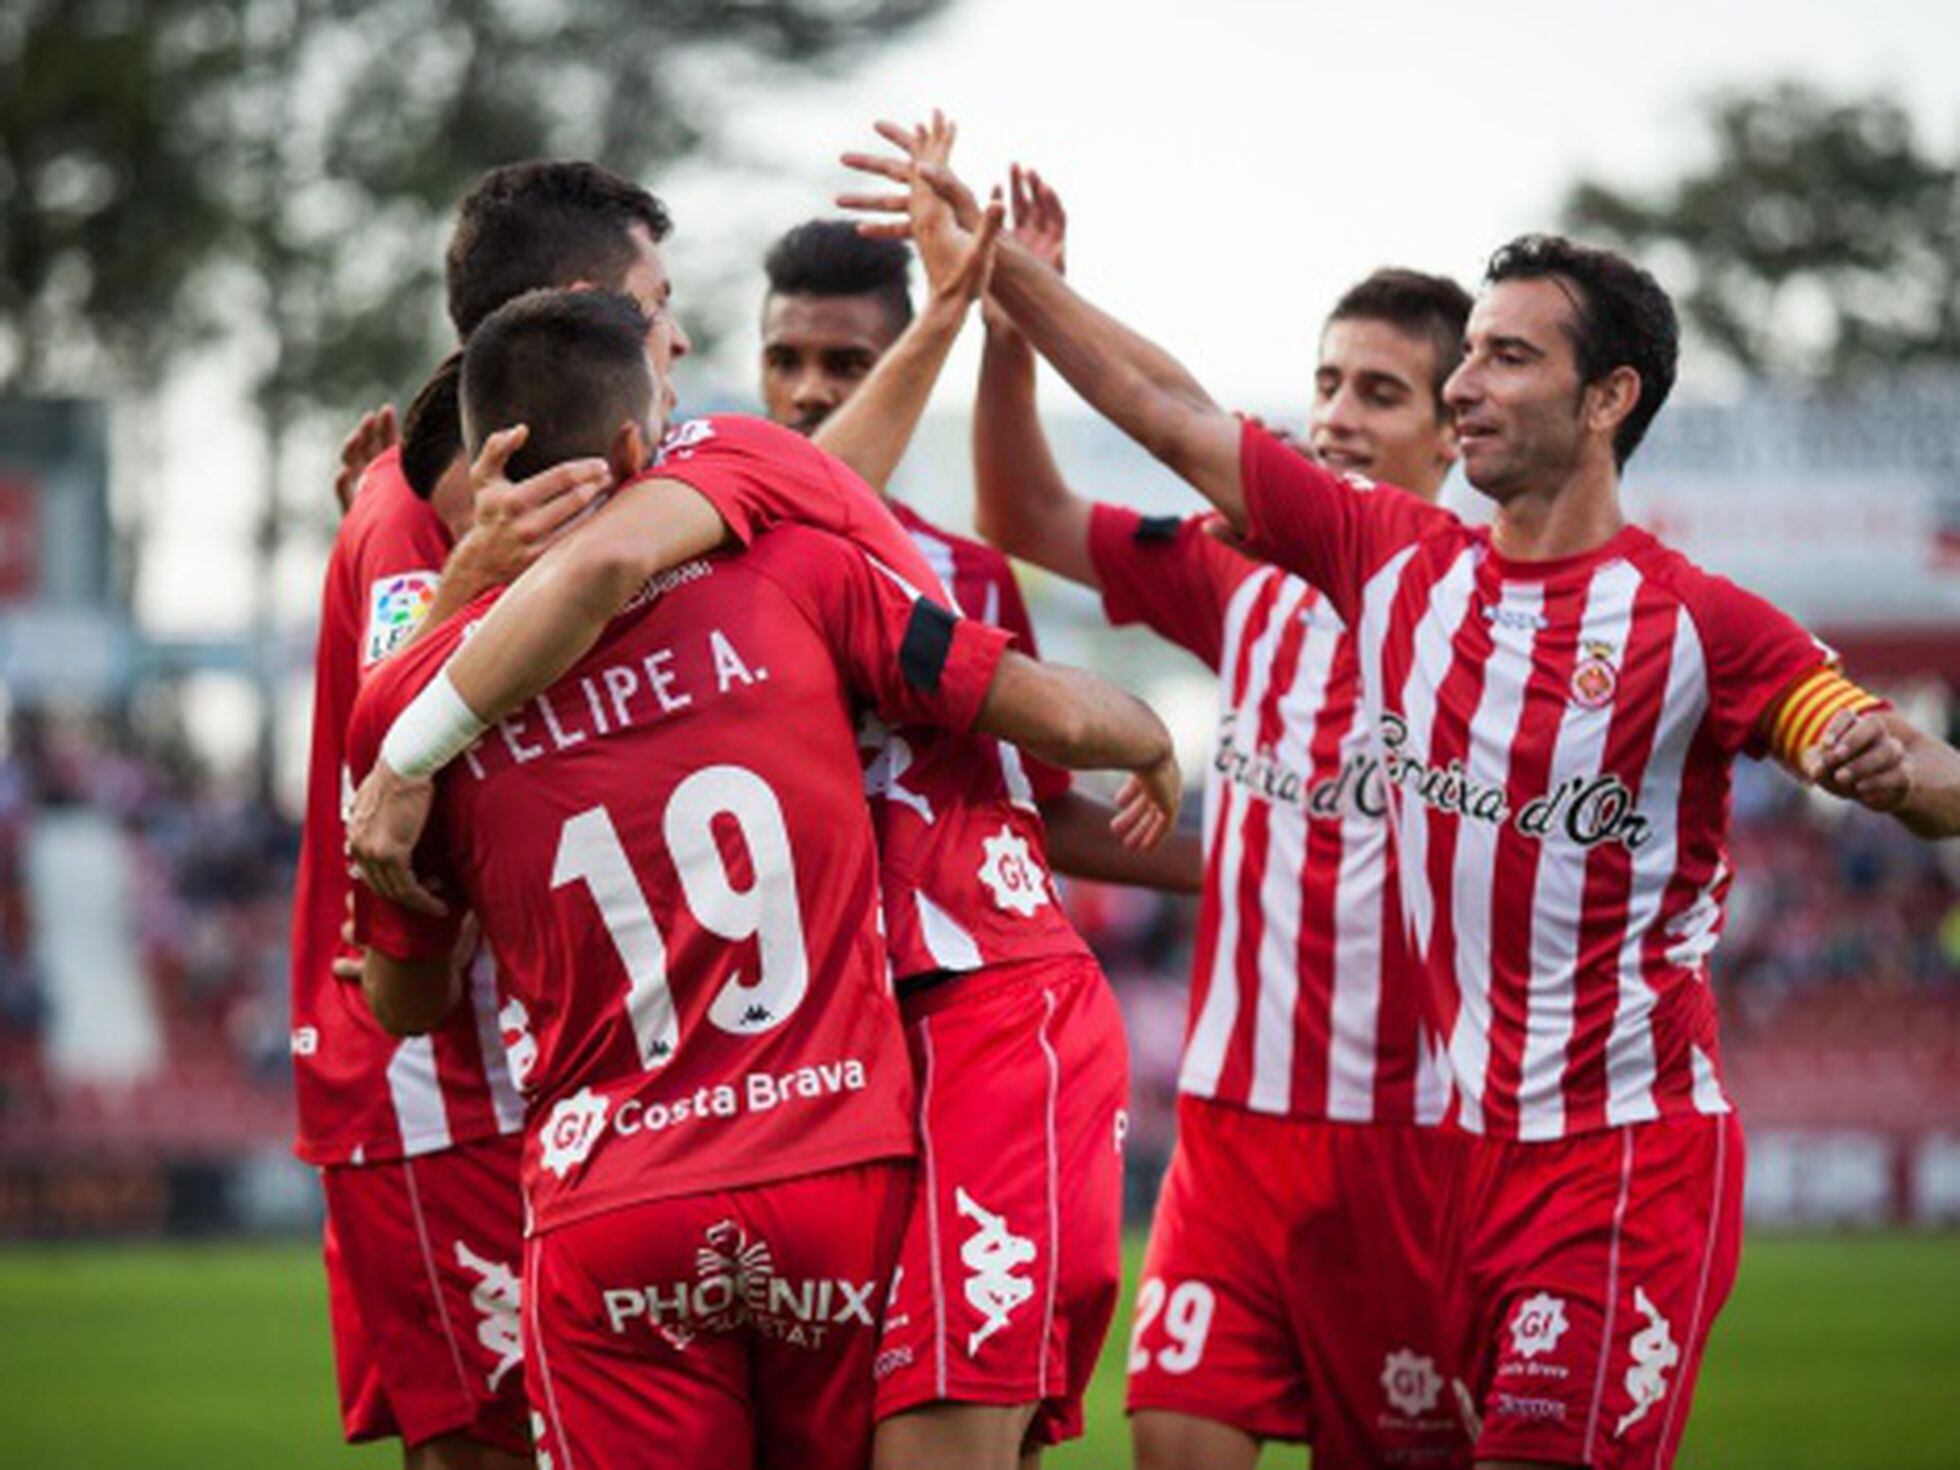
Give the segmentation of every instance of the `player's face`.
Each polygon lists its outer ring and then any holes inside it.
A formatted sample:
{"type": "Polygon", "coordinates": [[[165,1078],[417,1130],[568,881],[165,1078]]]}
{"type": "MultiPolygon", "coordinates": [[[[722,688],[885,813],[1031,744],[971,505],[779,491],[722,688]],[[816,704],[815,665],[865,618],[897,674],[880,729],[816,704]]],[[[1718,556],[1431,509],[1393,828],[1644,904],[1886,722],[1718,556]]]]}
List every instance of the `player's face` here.
{"type": "Polygon", "coordinates": [[[647,349],[654,376],[656,392],[655,415],[657,429],[670,417],[676,400],[671,381],[671,365],[691,352],[691,342],[673,312],[673,286],[658,246],[644,225],[636,224],[631,227],[636,257],[621,283],[621,290],[638,303],[648,319],[647,349]]]}
{"type": "Polygon", "coordinates": [[[856,390],[897,336],[885,305],[873,295],[827,297],[773,294],[765,302],[762,327],[761,391],[766,414],[774,422],[808,436],[856,390]]]}
{"type": "Polygon", "coordinates": [[[1366,319],[1342,319],[1329,322],[1322,336],[1309,429],[1310,446],[1318,458],[1335,469],[1355,471],[1432,499],[1437,493],[1455,456],[1454,434],[1434,392],[1435,349],[1432,343],[1383,321],[1366,319]]]}
{"type": "Polygon", "coordinates": [[[1554,490],[1573,475],[1586,452],[1585,396],[1570,328],[1574,323],[1573,305],[1561,284],[1549,278],[1498,282],[1478,298],[1468,321],[1464,358],[1445,385],[1445,404],[1453,415],[1466,476],[1475,488],[1501,503],[1525,492],[1554,490]]]}

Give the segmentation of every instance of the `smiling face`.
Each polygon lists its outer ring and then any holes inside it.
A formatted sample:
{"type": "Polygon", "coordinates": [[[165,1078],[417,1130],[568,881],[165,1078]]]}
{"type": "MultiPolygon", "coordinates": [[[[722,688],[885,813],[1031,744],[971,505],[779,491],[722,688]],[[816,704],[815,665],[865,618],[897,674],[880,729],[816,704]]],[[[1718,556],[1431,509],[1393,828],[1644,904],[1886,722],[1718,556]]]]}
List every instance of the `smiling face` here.
{"type": "Polygon", "coordinates": [[[1310,446],[1321,461],[1338,470],[1353,471],[1434,499],[1456,454],[1453,430],[1435,394],[1436,350],[1433,342],[1379,319],[1353,317],[1331,320],[1322,336],[1309,429],[1310,446]]]}
{"type": "Polygon", "coordinates": [[[765,303],[762,327],[761,392],[767,416],[774,422],[808,436],[856,390],[900,332],[885,303],[875,294],[824,296],[801,294],[770,294],[765,303]]]}
{"type": "Polygon", "coordinates": [[[1479,296],[1468,322],[1464,358],[1445,385],[1444,398],[1453,416],[1467,479],[1481,492],[1502,503],[1524,493],[1552,491],[1601,455],[1610,465],[1612,431],[1625,412],[1612,412],[1625,386],[1614,381],[1621,368],[1594,386],[1582,382],[1574,336],[1577,320],[1572,286],[1554,276],[1498,281],[1479,296]]]}

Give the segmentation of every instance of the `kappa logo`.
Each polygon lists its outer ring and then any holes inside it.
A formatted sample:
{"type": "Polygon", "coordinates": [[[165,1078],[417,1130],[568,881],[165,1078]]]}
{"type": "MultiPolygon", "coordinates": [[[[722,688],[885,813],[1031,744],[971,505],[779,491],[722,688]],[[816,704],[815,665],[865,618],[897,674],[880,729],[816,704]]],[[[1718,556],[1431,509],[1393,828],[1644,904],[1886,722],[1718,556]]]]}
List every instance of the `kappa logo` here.
{"type": "Polygon", "coordinates": [[[976,1228],[961,1247],[961,1260],[969,1273],[964,1289],[967,1302],[986,1319],[968,1337],[968,1353],[975,1356],[986,1340],[1009,1324],[1012,1314],[1034,1296],[1035,1287],[1030,1277],[1014,1274],[1017,1268],[1033,1263],[1038,1251],[1032,1241],[1009,1230],[1004,1219],[979,1205],[963,1188],[956,1188],[955,1201],[958,1214],[974,1222],[976,1228]]]}
{"type": "Polygon", "coordinates": [[[1587,710],[1600,710],[1610,704],[1617,690],[1616,647],[1610,642],[1599,640],[1587,640],[1581,643],[1581,658],[1575,668],[1571,682],[1571,697],[1574,703],[1587,710]]]}
{"type": "Polygon", "coordinates": [[[675,425],[663,440],[656,456],[656,464],[671,458],[685,459],[699,446],[716,437],[716,427],[707,419],[694,419],[675,425]]]}
{"type": "Polygon", "coordinates": [[[1668,1387],[1665,1374],[1680,1362],[1681,1351],[1671,1334],[1671,1325],[1650,1300],[1642,1288],[1635,1287],[1634,1305],[1646,1320],[1646,1327],[1632,1337],[1629,1349],[1632,1361],[1623,1382],[1634,1407],[1617,1421],[1616,1437],[1621,1437],[1665,1397],[1668,1387]]]}
{"type": "Polygon", "coordinates": [[[1544,1292],[1539,1292],[1521,1302],[1515,1312],[1511,1326],[1513,1350],[1522,1357],[1532,1359],[1554,1351],[1569,1325],[1563,1299],[1544,1292]]]}
{"type": "Polygon", "coordinates": [[[370,587],[363,666],[371,665],[385,658],[409,641],[426,617],[435,600],[440,578],[433,571],[408,571],[375,580],[370,587]]]}
{"type": "Polygon", "coordinates": [[[542,1414],[533,1409],[530,1414],[530,1421],[536,1470],[554,1470],[554,1461],[546,1446],[547,1433],[548,1427],[542,1414]]]}
{"type": "Polygon", "coordinates": [[[998,907],[1025,918],[1033,916],[1049,899],[1044,871],[1033,855],[1026,840],[1004,823],[999,832],[983,842],[983,862],[978,874],[998,907]]]}
{"type": "Polygon", "coordinates": [[[1380,1381],[1391,1407],[1406,1418],[1417,1418],[1436,1409],[1444,1384],[1432,1358],[1405,1348],[1387,1353],[1380,1381]]]}
{"type": "Polygon", "coordinates": [[[521,999],[513,997],[498,1011],[499,1034],[514,1085],[522,1091],[537,1058],[538,1044],[531,1033],[528,1011],[521,999]]]}
{"type": "Polygon", "coordinates": [[[479,1277],[470,1294],[471,1305],[478,1315],[477,1334],[478,1342],[498,1359],[497,1366],[486,1376],[487,1389],[494,1394],[505,1374],[522,1363],[521,1316],[521,1285],[516,1275],[504,1264],[478,1256],[460,1238],[455,1243],[456,1262],[479,1277]]]}

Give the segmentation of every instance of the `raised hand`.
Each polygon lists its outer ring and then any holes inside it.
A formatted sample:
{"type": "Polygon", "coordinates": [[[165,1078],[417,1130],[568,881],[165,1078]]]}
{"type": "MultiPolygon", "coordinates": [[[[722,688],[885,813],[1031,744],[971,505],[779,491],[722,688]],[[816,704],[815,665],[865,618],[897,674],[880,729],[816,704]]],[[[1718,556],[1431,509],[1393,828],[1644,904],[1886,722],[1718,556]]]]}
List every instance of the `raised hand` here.
{"type": "Polygon", "coordinates": [[[588,511],[612,483],[609,467],[603,459],[568,460],[513,484],[506,476],[507,463],[529,438],[527,426],[518,425],[490,435],[470,469],[473,500],[472,525],[459,542],[444,576],[454,576],[460,567],[468,573],[474,586],[484,587],[506,583],[520,574],[560,535],[588,511]]]}
{"type": "Polygon", "coordinates": [[[931,278],[934,267],[926,252],[958,250],[964,243],[957,236],[979,231],[985,211],[974,194],[954,174],[948,161],[958,127],[935,109],[932,122],[910,128],[883,119],[874,124],[874,130],[898,151],[899,157],[852,151],[840,157],[849,168],[902,185],[904,193],[845,193],[835,200],[840,207],[875,216],[900,216],[860,221],[859,230],[867,236],[915,240],[931,278]]]}
{"type": "Polygon", "coordinates": [[[375,458],[401,441],[396,411],[392,404],[384,404],[364,415],[343,441],[334,483],[335,498],[343,516],[349,508],[358,490],[361,478],[375,458]]]}
{"type": "MultiPolygon", "coordinates": [[[[1067,214],[1059,195],[1034,169],[1017,164],[1011,165],[1009,195],[1012,211],[1008,237],[1058,274],[1065,274],[1067,214]]],[[[983,315],[988,331],[998,337],[1018,335],[1010,317],[990,296],[983,304],[983,315]]]]}

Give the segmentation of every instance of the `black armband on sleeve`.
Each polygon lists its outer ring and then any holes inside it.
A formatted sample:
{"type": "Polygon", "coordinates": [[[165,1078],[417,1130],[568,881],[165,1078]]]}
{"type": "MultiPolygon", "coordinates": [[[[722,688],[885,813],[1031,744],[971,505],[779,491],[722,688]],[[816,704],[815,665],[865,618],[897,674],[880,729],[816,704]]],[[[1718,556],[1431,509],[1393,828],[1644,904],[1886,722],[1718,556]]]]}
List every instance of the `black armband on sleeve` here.
{"type": "Polygon", "coordinates": [[[1142,517],[1133,532],[1133,540],[1138,543],[1146,544],[1175,541],[1183,528],[1183,517],[1173,516],[1142,517]]]}
{"type": "Polygon", "coordinates": [[[915,600],[899,653],[901,672],[910,685],[926,693],[937,692],[950,651],[957,619],[948,609],[924,597],[915,600]]]}

